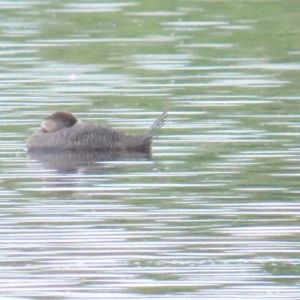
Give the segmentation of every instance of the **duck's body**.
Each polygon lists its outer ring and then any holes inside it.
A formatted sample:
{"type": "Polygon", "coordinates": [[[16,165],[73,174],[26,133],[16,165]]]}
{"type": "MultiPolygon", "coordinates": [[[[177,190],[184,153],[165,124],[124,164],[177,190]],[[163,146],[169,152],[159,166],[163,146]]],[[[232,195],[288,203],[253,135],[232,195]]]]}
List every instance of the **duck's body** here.
{"type": "Polygon", "coordinates": [[[128,151],[145,152],[150,151],[151,147],[152,138],[162,126],[167,115],[166,111],[157,119],[146,133],[142,135],[132,136],[108,127],[97,125],[84,124],[77,120],[71,113],[65,112],[55,112],[42,122],[41,129],[29,137],[26,144],[28,151],[41,150],[64,150],[87,151],[128,151]]]}

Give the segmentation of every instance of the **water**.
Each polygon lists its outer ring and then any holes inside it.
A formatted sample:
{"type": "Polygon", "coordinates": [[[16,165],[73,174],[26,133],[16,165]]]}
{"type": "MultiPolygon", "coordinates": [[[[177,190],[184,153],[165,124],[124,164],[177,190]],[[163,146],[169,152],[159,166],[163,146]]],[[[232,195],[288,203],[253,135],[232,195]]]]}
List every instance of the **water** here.
{"type": "Polygon", "coordinates": [[[226,1],[139,1],[100,3],[96,1],[85,2],[63,1],[1,1],[0,98],[1,115],[0,182],[0,289],[2,299],[217,299],[299,299],[299,178],[300,174],[299,119],[299,12],[298,3],[278,1],[226,1]],[[80,163],[73,157],[32,157],[24,151],[26,138],[36,130],[44,117],[56,110],[70,110],[85,122],[104,123],[133,134],[144,132],[164,109],[170,110],[165,127],[154,141],[152,160],[141,157],[80,157],[80,163]]]}

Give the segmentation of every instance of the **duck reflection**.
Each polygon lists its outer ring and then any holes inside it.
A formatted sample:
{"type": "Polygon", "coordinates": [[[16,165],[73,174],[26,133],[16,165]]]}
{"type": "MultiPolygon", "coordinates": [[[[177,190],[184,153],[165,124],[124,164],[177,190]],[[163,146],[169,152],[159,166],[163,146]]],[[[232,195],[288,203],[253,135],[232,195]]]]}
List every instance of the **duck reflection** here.
{"type": "Polygon", "coordinates": [[[92,151],[80,151],[80,152],[69,150],[53,150],[51,151],[33,151],[27,152],[27,156],[32,160],[35,160],[42,164],[43,167],[47,169],[52,169],[56,170],[60,172],[69,173],[74,173],[80,171],[80,170],[85,172],[104,171],[106,170],[108,165],[114,162],[122,162],[130,164],[132,162],[138,161],[139,162],[151,161],[151,152],[131,152],[123,151],[104,153],[106,152],[92,151]]]}

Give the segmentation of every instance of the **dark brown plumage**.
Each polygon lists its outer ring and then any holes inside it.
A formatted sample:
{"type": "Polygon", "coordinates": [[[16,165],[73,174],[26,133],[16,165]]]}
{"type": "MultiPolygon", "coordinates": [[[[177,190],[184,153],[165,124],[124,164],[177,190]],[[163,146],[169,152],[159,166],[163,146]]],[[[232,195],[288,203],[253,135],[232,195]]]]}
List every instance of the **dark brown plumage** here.
{"type": "Polygon", "coordinates": [[[41,124],[41,129],[29,137],[26,144],[28,151],[41,150],[67,150],[84,151],[89,150],[96,151],[127,151],[146,152],[151,151],[151,143],[153,137],[163,125],[167,115],[167,110],[161,114],[161,115],[153,124],[145,134],[135,136],[129,135],[111,128],[100,125],[91,125],[82,123],[75,118],[70,112],[56,112],[47,117],[41,124]]]}

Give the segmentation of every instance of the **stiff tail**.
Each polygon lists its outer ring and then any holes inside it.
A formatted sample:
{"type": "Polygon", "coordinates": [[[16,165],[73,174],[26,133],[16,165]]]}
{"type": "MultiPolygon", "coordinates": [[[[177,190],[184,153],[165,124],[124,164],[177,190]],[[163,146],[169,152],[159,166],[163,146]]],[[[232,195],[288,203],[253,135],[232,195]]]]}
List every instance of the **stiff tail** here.
{"type": "Polygon", "coordinates": [[[167,116],[168,112],[169,111],[164,111],[152,125],[149,129],[144,136],[145,138],[145,140],[150,139],[157,134],[159,130],[164,124],[164,122],[167,116]]]}

